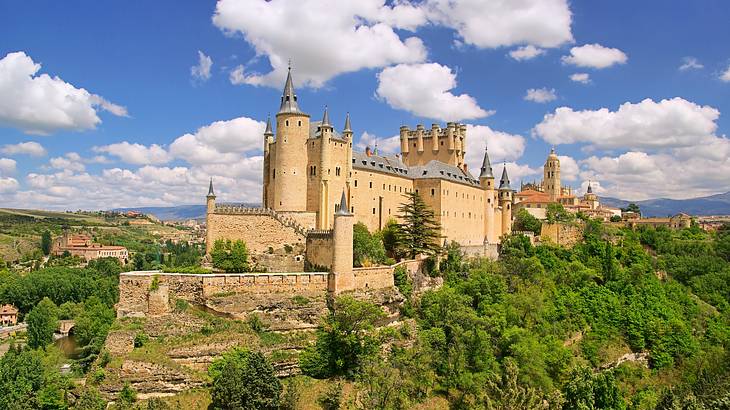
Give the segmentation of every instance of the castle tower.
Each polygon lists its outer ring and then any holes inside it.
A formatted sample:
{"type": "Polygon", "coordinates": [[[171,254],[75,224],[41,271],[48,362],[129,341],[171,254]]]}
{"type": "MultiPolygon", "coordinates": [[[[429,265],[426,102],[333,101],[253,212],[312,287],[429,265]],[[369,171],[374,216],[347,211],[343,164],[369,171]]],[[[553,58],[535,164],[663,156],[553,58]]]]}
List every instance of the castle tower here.
{"type": "Polygon", "coordinates": [[[271,207],[268,200],[268,192],[270,181],[270,170],[271,166],[270,161],[270,144],[272,144],[274,135],[272,130],[270,117],[268,115],[266,127],[264,134],[264,153],[263,176],[262,203],[262,207],[265,208],[271,207]]]}
{"type": "Polygon", "coordinates": [[[498,239],[495,234],[494,219],[495,196],[494,177],[492,168],[487,149],[485,146],[485,151],[479,179],[481,187],[485,190],[485,204],[486,208],[484,221],[485,220],[484,228],[485,232],[485,241],[489,243],[494,243],[498,239]]]}
{"type": "Polygon", "coordinates": [[[270,180],[273,185],[273,198],[268,198],[270,207],[277,211],[306,211],[307,185],[306,167],[307,167],[306,145],[309,135],[309,115],[304,113],[299,109],[291,74],[291,67],[289,69],[279,111],[276,115],[276,123],[275,160],[270,175],[270,180]]]}
{"type": "Polygon", "coordinates": [[[211,215],[215,210],[215,204],[216,196],[214,192],[213,185],[212,176],[209,185],[209,190],[206,199],[206,254],[210,254],[210,252],[213,246],[213,230],[211,227],[211,215]]]}
{"type": "Polygon", "coordinates": [[[513,193],[510,184],[505,162],[498,191],[499,199],[499,204],[502,209],[501,213],[502,217],[502,235],[509,234],[511,233],[512,217],[512,202],[513,204],[512,195],[513,193]]]}
{"type": "Polygon", "coordinates": [[[543,189],[550,197],[550,201],[557,202],[558,197],[561,196],[560,162],[553,146],[544,165],[543,189]]]}
{"type": "Polygon", "coordinates": [[[345,192],[343,191],[338,212],[334,214],[333,237],[333,256],[331,272],[328,279],[328,290],[336,294],[355,287],[353,269],[353,237],[354,217],[347,208],[347,204],[345,192]]]}
{"type": "Polygon", "coordinates": [[[318,229],[329,229],[331,220],[329,201],[330,193],[331,151],[332,151],[331,140],[333,132],[333,128],[330,122],[327,107],[325,106],[323,117],[320,128],[321,132],[320,149],[320,193],[318,211],[318,229]]]}
{"type": "Polygon", "coordinates": [[[345,192],[348,205],[351,203],[351,191],[352,169],[352,161],[353,155],[352,151],[353,145],[353,132],[351,127],[350,116],[349,111],[346,115],[345,124],[342,134],[344,139],[347,141],[347,154],[345,171],[346,173],[346,187],[345,185],[346,192],[345,192]]]}

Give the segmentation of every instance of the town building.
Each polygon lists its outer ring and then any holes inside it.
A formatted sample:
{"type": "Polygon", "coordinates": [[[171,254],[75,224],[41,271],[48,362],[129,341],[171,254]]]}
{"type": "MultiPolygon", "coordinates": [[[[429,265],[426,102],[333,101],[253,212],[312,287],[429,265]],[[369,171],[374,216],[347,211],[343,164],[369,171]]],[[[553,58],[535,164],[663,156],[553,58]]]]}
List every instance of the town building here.
{"type": "Polygon", "coordinates": [[[0,306],[0,326],[13,326],[17,324],[18,309],[14,306],[9,304],[4,305],[0,306]]]}
{"type": "Polygon", "coordinates": [[[326,106],[321,121],[312,121],[309,114],[302,110],[294,89],[291,70],[288,74],[275,120],[268,119],[263,138],[263,170],[262,212],[216,203],[212,183],[209,188],[207,219],[208,252],[216,239],[245,239],[265,232],[240,232],[238,220],[254,213],[264,213],[304,232],[327,231],[333,228],[334,216],[342,206],[371,231],[382,229],[391,220],[398,220],[400,207],[408,192],[416,192],[434,212],[444,240],[474,247],[496,246],[501,236],[511,232],[513,193],[505,165],[500,180],[496,181],[486,147],[478,177],[472,176],[465,162],[467,125],[450,122],[444,127],[434,123],[429,129],[420,124],[414,129],[404,126],[400,127],[400,153],[385,156],[367,147],[364,152],[353,151],[353,130],[349,113],[344,120],[344,127],[337,131],[332,123],[326,106]],[[344,202],[339,201],[344,192],[344,202]]]}
{"type": "Polygon", "coordinates": [[[129,260],[129,252],[124,246],[112,246],[93,243],[91,236],[84,234],[72,234],[65,228],[63,235],[54,239],[51,252],[55,256],[62,256],[67,253],[71,255],[80,257],[87,261],[108,257],[113,257],[119,259],[122,264],[126,264],[129,260]]]}

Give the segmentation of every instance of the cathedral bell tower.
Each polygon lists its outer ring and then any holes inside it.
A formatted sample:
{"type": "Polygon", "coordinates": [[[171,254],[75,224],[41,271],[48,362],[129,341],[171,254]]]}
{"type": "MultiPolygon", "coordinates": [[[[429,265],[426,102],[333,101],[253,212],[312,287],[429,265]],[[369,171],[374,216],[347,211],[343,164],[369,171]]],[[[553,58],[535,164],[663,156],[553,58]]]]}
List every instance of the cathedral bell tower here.
{"type": "Polygon", "coordinates": [[[544,166],[543,191],[549,195],[551,201],[556,202],[562,194],[561,190],[560,167],[560,162],[554,148],[552,148],[544,166]]]}

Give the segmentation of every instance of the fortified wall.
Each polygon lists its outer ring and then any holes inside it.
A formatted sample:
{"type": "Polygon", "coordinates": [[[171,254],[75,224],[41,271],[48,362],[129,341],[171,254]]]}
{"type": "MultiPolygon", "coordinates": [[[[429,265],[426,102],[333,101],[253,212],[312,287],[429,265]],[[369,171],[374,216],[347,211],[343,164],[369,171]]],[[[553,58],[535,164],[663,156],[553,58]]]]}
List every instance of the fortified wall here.
{"type": "Polygon", "coordinates": [[[543,223],[541,227],[541,232],[540,239],[544,242],[550,242],[560,246],[571,247],[582,240],[583,236],[583,225],[576,223],[543,223]]]}

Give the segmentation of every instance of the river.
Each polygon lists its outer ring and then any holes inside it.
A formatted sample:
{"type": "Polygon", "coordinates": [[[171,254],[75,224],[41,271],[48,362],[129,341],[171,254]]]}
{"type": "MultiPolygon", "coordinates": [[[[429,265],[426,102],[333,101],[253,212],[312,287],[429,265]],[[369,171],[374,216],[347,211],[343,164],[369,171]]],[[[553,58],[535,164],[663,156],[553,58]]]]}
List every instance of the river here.
{"type": "Polygon", "coordinates": [[[78,359],[81,357],[82,351],[79,347],[75,337],[72,333],[71,335],[64,336],[54,341],[54,343],[63,353],[66,358],[71,359],[78,359]]]}

